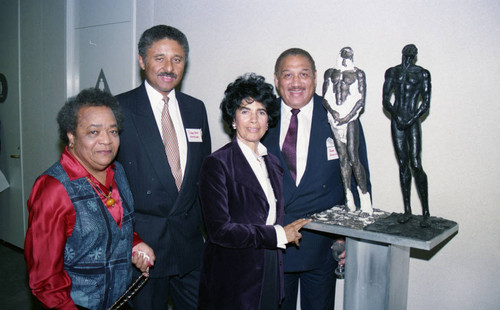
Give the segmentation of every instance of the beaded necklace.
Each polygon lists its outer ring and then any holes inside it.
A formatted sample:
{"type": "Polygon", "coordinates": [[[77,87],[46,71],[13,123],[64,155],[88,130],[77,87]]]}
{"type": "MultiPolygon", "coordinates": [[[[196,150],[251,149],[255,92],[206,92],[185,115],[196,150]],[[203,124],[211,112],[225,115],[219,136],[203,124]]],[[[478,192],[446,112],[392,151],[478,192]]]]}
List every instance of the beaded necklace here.
{"type": "Polygon", "coordinates": [[[111,199],[112,191],[112,185],[110,185],[110,187],[108,195],[105,195],[101,190],[90,178],[86,177],[85,177],[88,182],[90,183],[93,188],[97,190],[99,194],[100,194],[107,199],[105,204],[109,207],[113,207],[115,203],[115,201],[112,197],[111,199]]]}

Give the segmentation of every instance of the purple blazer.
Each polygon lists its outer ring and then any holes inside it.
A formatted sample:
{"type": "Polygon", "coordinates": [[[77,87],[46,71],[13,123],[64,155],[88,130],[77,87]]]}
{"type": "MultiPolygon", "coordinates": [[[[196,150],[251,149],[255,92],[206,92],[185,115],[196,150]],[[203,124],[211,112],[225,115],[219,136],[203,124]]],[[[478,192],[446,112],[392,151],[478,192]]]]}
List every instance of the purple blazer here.
{"type": "MultiPolygon", "coordinates": [[[[264,276],[265,249],[276,250],[278,254],[279,268],[280,302],[284,296],[283,282],[282,251],[276,248],[277,240],[275,229],[272,225],[265,225],[269,207],[265,194],[235,139],[206,158],[201,170],[200,183],[200,196],[207,235],[203,256],[200,285],[199,302],[199,309],[259,309],[264,276]]],[[[276,199],[277,223],[282,225],[284,220],[284,201],[282,192],[283,172],[277,157],[270,154],[264,157],[276,199]]]]}

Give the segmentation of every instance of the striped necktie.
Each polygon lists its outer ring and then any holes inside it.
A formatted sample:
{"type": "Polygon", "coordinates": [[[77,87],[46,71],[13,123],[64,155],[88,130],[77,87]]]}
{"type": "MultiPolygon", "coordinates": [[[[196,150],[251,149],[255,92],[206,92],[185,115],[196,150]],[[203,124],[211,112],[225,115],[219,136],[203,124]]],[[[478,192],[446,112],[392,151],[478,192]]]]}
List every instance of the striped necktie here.
{"type": "Polygon", "coordinates": [[[178,142],[174,126],[171,118],[169,112],[168,104],[169,98],[164,96],[163,100],[165,104],[164,105],[161,118],[163,142],[168,161],[178,190],[180,190],[182,182],[182,172],[180,163],[180,159],[178,142]]]}

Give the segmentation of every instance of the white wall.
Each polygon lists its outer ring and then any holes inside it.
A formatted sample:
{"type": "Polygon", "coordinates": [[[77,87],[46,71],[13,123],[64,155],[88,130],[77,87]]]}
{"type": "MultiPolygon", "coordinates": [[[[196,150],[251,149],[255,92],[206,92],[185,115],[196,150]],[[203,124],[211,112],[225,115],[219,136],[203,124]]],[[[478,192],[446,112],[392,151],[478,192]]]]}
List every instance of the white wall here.
{"type": "Polygon", "coordinates": [[[59,158],[61,153],[61,147],[58,135],[56,117],[57,113],[66,100],[66,86],[65,43],[66,39],[65,30],[66,4],[62,1],[46,1],[24,0],[19,2],[21,6],[20,15],[21,36],[20,49],[20,61],[22,132],[22,155],[24,192],[23,203],[27,201],[32,186],[36,178],[59,158]]]}
{"type": "MultiPolygon", "coordinates": [[[[456,221],[460,226],[459,233],[437,252],[413,254],[410,263],[410,275],[408,309],[493,309],[500,305],[499,269],[500,251],[500,230],[496,224],[500,214],[498,203],[500,195],[495,178],[500,172],[497,162],[500,145],[500,114],[498,76],[500,72],[500,40],[499,1],[377,1],[363,0],[341,1],[265,0],[243,1],[226,0],[208,1],[185,0],[181,1],[150,1],[138,2],[137,36],[153,24],[166,23],[181,29],[188,37],[191,48],[188,71],[184,78],[183,91],[204,100],[208,109],[214,150],[230,140],[223,132],[218,106],[228,83],[244,72],[253,71],[264,76],[271,83],[275,58],[288,47],[300,47],[309,51],[315,59],[318,70],[318,93],[323,79],[323,71],[333,65],[337,54],[342,47],[351,46],[355,53],[355,64],[366,72],[368,87],[366,110],[361,117],[367,139],[373,188],[374,207],[399,213],[403,210],[398,177],[398,171],[390,136],[390,121],[382,111],[381,94],[385,69],[401,63],[401,48],[412,42],[419,48],[418,64],[431,71],[433,88],[430,114],[423,123],[423,164],[429,178],[430,211],[432,215],[456,221]]],[[[420,204],[413,190],[413,213],[420,213],[420,204]]]]}

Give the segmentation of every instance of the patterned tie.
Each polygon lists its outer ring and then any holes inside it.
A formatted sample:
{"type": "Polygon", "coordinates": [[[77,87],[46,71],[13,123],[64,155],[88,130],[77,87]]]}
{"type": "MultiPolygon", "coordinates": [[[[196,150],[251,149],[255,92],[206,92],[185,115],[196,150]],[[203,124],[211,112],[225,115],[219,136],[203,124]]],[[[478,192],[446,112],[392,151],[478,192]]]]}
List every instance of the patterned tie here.
{"type": "Polygon", "coordinates": [[[296,155],[297,133],[298,123],[297,114],[301,111],[298,109],[292,109],[291,111],[292,115],[290,121],[289,127],[282,147],[282,153],[284,157],[286,163],[295,182],[296,180],[296,155]]]}
{"type": "Polygon", "coordinates": [[[163,141],[168,161],[171,168],[172,173],[174,177],[177,188],[180,190],[182,182],[182,172],[180,164],[180,157],[179,153],[178,142],[175,130],[172,120],[169,113],[168,104],[169,98],[164,96],[163,100],[165,103],[162,112],[161,121],[162,125],[162,129],[163,141]]]}

